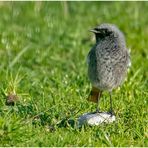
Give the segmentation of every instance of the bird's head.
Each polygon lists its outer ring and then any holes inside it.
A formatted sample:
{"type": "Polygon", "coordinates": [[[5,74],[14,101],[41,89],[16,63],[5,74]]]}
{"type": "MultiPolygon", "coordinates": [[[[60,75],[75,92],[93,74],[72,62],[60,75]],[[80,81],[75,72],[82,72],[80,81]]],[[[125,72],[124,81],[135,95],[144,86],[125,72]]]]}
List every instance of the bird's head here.
{"type": "Polygon", "coordinates": [[[113,35],[111,36],[118,37],[119,34],[121,34],[120,30],[114,25],[112,24],[102,24],[98,26],[93,29],[89,30],[94,33],[95,33],[96,37],[96,39],[97,41],[105,37],[109,36],[113,35]]]}

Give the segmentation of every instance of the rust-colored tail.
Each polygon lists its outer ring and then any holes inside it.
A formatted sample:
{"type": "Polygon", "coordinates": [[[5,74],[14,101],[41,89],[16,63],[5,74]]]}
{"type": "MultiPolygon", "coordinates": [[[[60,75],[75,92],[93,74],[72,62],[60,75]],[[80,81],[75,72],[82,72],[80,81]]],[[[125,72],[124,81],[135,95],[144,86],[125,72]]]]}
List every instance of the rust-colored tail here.
{"type": "Polygon", "coordinates": [[[89,96],[87,100],[92,102],[97,103],[99,98],[97,97],[100,97],[101,91],[98,89],[94,87],[93,86],[89,96]]]}

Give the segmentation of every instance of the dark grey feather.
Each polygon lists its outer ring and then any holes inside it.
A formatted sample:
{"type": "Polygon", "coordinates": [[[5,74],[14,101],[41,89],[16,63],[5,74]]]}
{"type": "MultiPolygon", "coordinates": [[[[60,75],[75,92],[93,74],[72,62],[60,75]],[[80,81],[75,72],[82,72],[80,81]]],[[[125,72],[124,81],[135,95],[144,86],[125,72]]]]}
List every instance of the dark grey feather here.
{"type": "Polygon", "coordinates": [[[91,82],[94,87],[96,87],[101,90],[108,90],[110,91],[115,88],[122,84],[125,78],[127,71],[128,66],[130,62],[130,57],[128,49],[126,47],[125,39],[123,34],[115,25],[109,24],[103,24],[93,29],[95,30],[94,32],[96,36],[96,43],[93,47],[88,54],[88,75],[91,82]]]}

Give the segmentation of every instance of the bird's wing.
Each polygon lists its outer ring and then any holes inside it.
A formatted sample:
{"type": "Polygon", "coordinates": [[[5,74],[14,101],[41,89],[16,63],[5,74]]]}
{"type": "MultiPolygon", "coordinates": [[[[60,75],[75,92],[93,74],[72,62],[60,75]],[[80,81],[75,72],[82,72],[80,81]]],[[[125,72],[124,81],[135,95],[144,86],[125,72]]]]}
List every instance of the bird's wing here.
{"type": "Polygon", "coordinates": [[[87,56],[86,62],[89,66],[90,61],[90,50],[87,56]]]}
{"type": "Polygon", "coordinates": [[[90,55],[92,54],[92,50],[97,46],[95,44],[95,46],[91,48],[88,54],[86,60],[86,62],[89,66],[90,62],[90,55]]]}

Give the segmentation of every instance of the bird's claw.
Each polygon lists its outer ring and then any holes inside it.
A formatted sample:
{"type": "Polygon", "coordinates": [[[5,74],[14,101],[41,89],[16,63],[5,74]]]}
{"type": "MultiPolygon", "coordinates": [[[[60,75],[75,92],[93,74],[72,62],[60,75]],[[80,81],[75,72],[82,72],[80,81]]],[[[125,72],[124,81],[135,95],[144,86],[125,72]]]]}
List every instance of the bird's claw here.
{"type": "Polygon", "coordinates": [[[115,114],[113,110],[110,110],[108,113],[112,116],[116,115],[115,114]]]}

